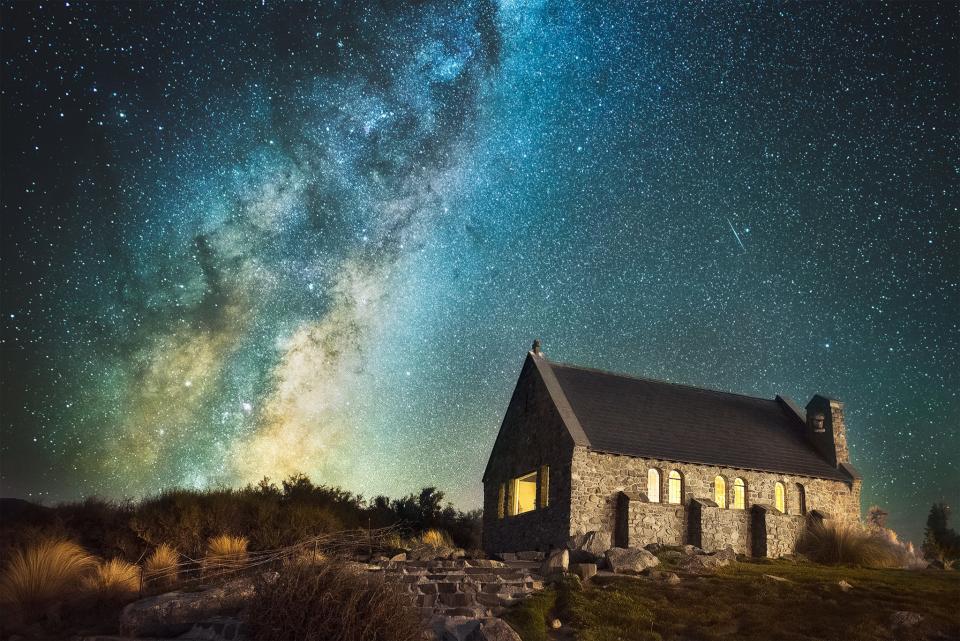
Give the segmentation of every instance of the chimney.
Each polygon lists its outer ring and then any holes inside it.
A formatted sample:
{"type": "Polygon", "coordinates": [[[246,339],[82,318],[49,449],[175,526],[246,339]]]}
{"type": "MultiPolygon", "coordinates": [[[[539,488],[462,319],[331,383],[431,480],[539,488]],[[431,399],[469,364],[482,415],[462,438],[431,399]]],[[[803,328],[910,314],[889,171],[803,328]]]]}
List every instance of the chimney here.
{"type": "Polygon", "coordinates": [[[839,467],[841,463],[849,464],[850,459],[847,441],[843,406],[842,402],[819,395],[815,395],[806,405],[807,436],[819,453],[835,467],[839,467]]]}
{"type": "Polygon", "coordinates": [[[540,339],[535,339],[532,345],[531,352],[536,356],[543,356],[541,349],[541,343],[540,339]]]}

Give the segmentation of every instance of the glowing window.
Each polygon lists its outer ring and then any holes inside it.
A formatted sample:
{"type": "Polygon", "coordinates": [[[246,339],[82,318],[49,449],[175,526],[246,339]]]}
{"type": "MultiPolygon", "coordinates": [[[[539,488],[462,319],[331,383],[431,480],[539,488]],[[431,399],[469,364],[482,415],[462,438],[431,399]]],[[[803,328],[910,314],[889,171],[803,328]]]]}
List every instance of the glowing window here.
{"type": "Polygon", "coordinates": [[[537,489],[537,472],[532,472],[524,476],[512,480],[512,491],[511,493],[512,505],[511,515],[515,515],[525,513],[536,509],[537,489]]]}
{"type": "Polygon", "coordinates": [[[503,519],[505,515],[505,507],[506,499],[505,495],[506,491],[506,484],[500,483],[498,490],[498,497],[497,502],[498,518],[503,519]]]}
{"type": "Polygon", "coordinates": [[[714,500],[717,504],[719,508],[726,508],[726,486],[725,479],[721,476],[716,476],[714,483],[714,500]]]}
{"type": "Polygon", "coordinates": [[[798,501],[799,513],[802,515],[806,515],[807,511],[806,503],[805,490],[804,486],[798,482],[796,485],[798,496],[798,501]]]}
{"type": "Polygon", "coordinates": [[[785,490],[784,485],[780,482],[775,482],[775,493],[774,501],[776,509],[782,512],[786,513],[785,506],[785,490]]]}
{"type": "Polygon", "coordinates": [[[732,507],[735,509],[745,509],[745,484],[742,478],[735,478],[733,485],[733,502],[732,507]]]}
{"type": "Polygon", "coordinates": [[[539,477],[540,481],[539,496],[539,508],[546,508],[549,504],[549,466],[545,465],[540,467],[539,477]]]}
{"type": "Polygon", "coordinates": [[[671,470],[668,476],[668,502],[672,504],[678,504],[682,502],[682,478],[679,472],[675,470],[671,470]]]}
{"type": "Polygon", "coordinates": [[[647,494],[649,502],[660,502],[660,487],[661,479],[659,471],[652,468],[648,470],[647,494]]]}

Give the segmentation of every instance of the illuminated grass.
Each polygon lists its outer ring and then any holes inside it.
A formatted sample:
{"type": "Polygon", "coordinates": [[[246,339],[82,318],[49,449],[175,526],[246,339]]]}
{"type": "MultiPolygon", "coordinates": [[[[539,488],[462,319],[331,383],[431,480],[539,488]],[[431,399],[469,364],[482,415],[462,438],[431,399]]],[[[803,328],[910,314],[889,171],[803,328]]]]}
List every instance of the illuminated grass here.
{"type": "Polygon", "coordinates": [[[141,572],[140,567],[117,558],[102,562],[97,566],[92,573],[83,577],[82,584],[85,589],[95,592],[102,597],[113,598],[122,598],[136,593],[140,587],[140,578],[141,572]]]}
{"type": "Polygon", "coordinates": [[[180,555],[173,547],[166,543],[161,543],[151,554],[146,560],[144,564],[145,579],[162,584],[170,584],[176,581],[178,574],[178,565],[180,561],[180,555]]]}
{"type": "Polygon", "coordinates": [[[77,589],[83,576],[95,567],[96,559],[77,544],[63,539],[45,540],[27,549],[16,550],[12,555],[0,578],[0,600],[10,603],[17,603],[23,606],[33,606],[61,599],[77,589]]]}
{"type": "Polygon", "coordinates": [[[205,571],[227,570],[241,568],[246,564],[248,557],[248,538],[224,534],[209,539],[205,556],[203,562],[203,567],[205,571]]]}

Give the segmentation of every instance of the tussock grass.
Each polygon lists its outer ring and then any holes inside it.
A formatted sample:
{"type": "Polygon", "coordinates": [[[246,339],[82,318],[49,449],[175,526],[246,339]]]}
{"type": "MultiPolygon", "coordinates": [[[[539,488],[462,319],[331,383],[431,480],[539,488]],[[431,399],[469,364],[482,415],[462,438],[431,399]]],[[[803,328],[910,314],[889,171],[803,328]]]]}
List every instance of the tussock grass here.
{"type": "Polygon", "coordinates": [[[176,549],[166,543],[162,543],[146,558],[144,565],[144,575],[146,580],[153,581],[161,584],[168,585],[177,581],[180,560],[180,556],[176,549]]]}
{"type": "Polygon", "coordinates": [[[810,522],[796,549],[815,562],[825,564],[846,564],[874,568],[893,568],[902,566],[901,555],[897,545],[881,532],[866,529],[861,525],[830,520],[810,522]]]}
{"type": "Polygon", "coordinates": [[[95,593],[102,598],[113,599],[122,599],[139,591],[141,570],[139,566],[132,564],[121,559],[114,558],[98,564],[92,573],[83,577],[82,582],[84,589],[95,593]]]}
{"type": "Polygon", "coordinates": [[[447,532],[436,529],[428,529],[418,536],[418,541],[420,544],[438,548],[443,547],[453,547],[453,543],[451,538],[447,532]]]}
{"type": "Polygon", "coordinates": [[[82,578],[96,566],[96,559],[73,541],[62,539],[49,539],[38,543],[28,548],[14,551],[0,578],[0,600],[9,603],[15,603],[25,607],[38,606],[70,596],[79,586],[82,578]]]}
{"type": "Polygon", "coordinates": [[[420,619],[409,598],[397,592],[397,587],[386,582],[380,577],[354,571],[338,562],[321,562],[310,564],[293,564],[272,581],[261,581],[257,586],[257,594],[249,606],[248,615],[251,637],[263,641],[288,641],[292,639],[322,639],[326,641],[421,641],[422,633],[420,619]]]}
{"type": "Polygon", "coordinates": [[[203,561],[203,568],[205,572],[221,570],[229,570],[241,568],[245,565],[248,559],[248,538],[223,534],[209,539],[206,552],[203,561]]]}

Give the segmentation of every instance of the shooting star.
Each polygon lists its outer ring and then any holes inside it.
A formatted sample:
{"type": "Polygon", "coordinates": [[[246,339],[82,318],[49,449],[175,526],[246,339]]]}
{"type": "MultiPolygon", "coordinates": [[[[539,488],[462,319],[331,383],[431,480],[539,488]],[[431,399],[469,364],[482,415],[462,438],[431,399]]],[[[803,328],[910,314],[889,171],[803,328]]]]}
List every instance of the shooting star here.
{"type": "Polygon", "coordinates": [[[738,243],[743,251],[746,252],[746,249],[738,233],[734,227],[728,217],[726,220],[738,243]]]}

